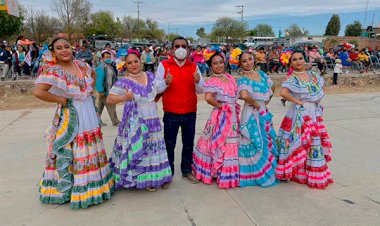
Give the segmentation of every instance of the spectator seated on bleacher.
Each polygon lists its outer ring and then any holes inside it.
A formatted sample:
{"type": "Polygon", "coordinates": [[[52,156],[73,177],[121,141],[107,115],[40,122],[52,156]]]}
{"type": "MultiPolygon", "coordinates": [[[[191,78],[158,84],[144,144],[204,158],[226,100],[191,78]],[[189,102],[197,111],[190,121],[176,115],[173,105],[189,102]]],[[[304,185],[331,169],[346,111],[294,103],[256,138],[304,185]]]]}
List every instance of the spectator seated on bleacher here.
{"type": "Polygon", "coordinates": [[[279,55],[276,49],[274,48],[272,48],[272,49],[268,56],[269,68],[270,72],[272,73],[274,72],[279,73],[279,70],[282,66],[279,55]]]}
{"type": "Polygon", "coordinates": [[[369,58],[367,54],[365,53],[365,49],[362,49],[358,55],[358,61],[364,66],[364,70],[367,72],[368,71],[368,67],[370,62],[369,63],[369,58]]]}
{"type": "Polygon", "coordinates": [[[324,67],[325,62],[323,58],[319,52],[317,46],[314,46],[310,52],[309,50],[309,62],[312,63],[316,63],[321,73],[324,74],[325,72],[325,65],[324,67]]]}
{"type": "Polygon", "coordinates": [[[365,72],[364,71],[364,67],[362,63],[360,62],[358,57],[359,53],[358,54],[358,49],[351,49],[349,56],[350,57],[353,69],[357,70],[361,73],[365,72]]]}
{"type": "Polygon", "coordinates": [[[266,58],[266,54],[263,47],[261,47],[258,52],[257,52],[255,56],[256,66],[258,66],[261,71],[267,72],[267,65],[266,58]]]}
{"type": "Polygon", "coordinates": [[[335,63],[336,57],[336,55],[333,48],[330,48],[328,52],[326,53],[326,57],[330,58],[331,59],[333,63],[335,63]]]}

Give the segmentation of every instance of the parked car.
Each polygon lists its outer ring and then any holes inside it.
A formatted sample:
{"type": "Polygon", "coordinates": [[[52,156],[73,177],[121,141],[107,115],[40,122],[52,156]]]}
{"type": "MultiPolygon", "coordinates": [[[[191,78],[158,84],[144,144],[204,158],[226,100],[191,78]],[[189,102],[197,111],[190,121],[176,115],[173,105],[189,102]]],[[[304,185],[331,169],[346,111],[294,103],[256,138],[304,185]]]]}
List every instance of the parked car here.
{"type": "Polygon", "coordinates": [[[113,48],[115,47],[115,43],[111,41],[107,40],[95,40],[94,45],[95,48],[98,49],[102,49],[104,48],[106,44],[110,44],[112,49],[113,48]]]}
{"type": "Polygon", "coordinates": [[[292,45],[291,47],[294,49],[301,48],[299,49],[304,49],[305,46],[319,46],[317,47],[322,48],[323,46],[322,42],[310,41],[306,41],[304,42],[298,42],[292,45]]]}

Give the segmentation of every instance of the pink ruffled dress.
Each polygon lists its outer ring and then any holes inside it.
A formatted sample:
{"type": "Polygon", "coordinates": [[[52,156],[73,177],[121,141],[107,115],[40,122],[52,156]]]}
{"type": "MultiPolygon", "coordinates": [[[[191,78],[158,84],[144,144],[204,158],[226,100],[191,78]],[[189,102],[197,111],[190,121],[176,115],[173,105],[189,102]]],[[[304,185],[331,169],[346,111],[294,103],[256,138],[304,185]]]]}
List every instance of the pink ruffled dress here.
{"type": "Polygon", "coordinates": [[[239,141],[239,111],[240,107],[237,102],[237,93],[238,89],[234,78],[230,75],[226,74],[229,81],[227,83],[223,82],[217,77],[213,77],[204,84],[204,89],[206,93],[214,93],[216,100],[222,103],[222,107],[213,109],[201,135],[196,145],[193,155],[194,162],[193,167],[194,174],[196,178],[206,184],[211,184],[215,178],[220,188],[230,188],[239,186],[239,159],[238,155],[239,141]]]}

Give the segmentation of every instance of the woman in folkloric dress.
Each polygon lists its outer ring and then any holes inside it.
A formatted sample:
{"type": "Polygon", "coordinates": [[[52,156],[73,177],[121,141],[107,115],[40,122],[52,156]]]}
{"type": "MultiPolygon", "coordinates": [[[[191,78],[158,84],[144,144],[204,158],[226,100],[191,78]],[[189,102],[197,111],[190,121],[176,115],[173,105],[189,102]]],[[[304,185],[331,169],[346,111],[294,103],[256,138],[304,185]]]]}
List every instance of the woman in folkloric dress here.
{"type": "Polygon", "coordinates": [[[237,103],[237,85],[234,78],[225,72],[225,67],[223,55],[215,49],[215,53],[207,60],[212,72],[211,78],[204,84],[205,98],[208,103],[214,107],[199,139],[193,154],[193,170],[196,178],[206,184],[211,184],[215,178],[220,188],[230,188],[239,186],[238,144],[239,136],[239,124],[238,120],[239,114],[239,106],[237,103]]]}
{"type": "Polygon", "coordinates": [[[115,83],[111,89],[107,98],[107,102],[114,104],[124,102],[124,108],[123,117],[118,130],[118,134],[115,141],[112,154],[110,159],[111,167],[115,174],[115,180],[116,188],[132,188],[145,189],[148,191],[155,191],[159,187],[167,188],[164,186],[172,181],[172,176],[171,169],[169,164],[167,154],[162,128],[158,114],[157,105],[155,101],[156,91],[154,81],[154,74],[150,72],[142,72],[140,55],[136,50],[130,49],[126,58],[126,75],[115,83]]]}
{"type": "Polygon", "coordinates": [[[240,186],[258,186],[265,187],[277,184],[275,176],[275,169],[277,165],[276,160],[277,155],[276,136],[272,121],[273,116],[269,111],[267,106],[274,92],[274,85],[272,81],[265,72],[254,70],[254,60],[250,53],[243,53],[239,59],[241,69],[239,74],[242,76],[238,81],[239,97],[245,101],[240,119],[241,127],[240,125],[241,137],[239,151],[240,181],[240,186]]]}
{"type": "Polygon", "coordinates": [[[331,159],[331,152],[332,146],[323,119],[323,108],[320,103],[324,96],[324,79],[314,72],[306,70],[303,52],[295,51],[290,56],[289,64],[294,70],[287,80],[283,82],[280,94],[282,97],[291,103],[287,112],[283,120],[278,133],[279,161],[276,170],[276,177],[281,180],[291,180],[302,184],[306,184],[311,188],[325,189],[333,181],[327,164],[331,159]]]}
{"type": "Polygon", "coordinates": [[[46,69],[37,79],[33,94],[40,99],[49,102],[54,102],[58,104],[52,125],[47,134],[47,141],[49,146],[45,169],[39,186],[40,198],[42,203],[62,204],[69,201],[72,208],[85,208],[91,205],[98,204],[110,198],[114,188],[113,174],[110,169],[103,142],[102,133],[96,113],[92,96],[94,81],[91,76],[93,72],[89,65],[80,61],[73,60],[73,55],[71,47],[68,41],[62,38],[57,38],[50,44],[50,49],[55,59],[56,64],[46,69]]]}

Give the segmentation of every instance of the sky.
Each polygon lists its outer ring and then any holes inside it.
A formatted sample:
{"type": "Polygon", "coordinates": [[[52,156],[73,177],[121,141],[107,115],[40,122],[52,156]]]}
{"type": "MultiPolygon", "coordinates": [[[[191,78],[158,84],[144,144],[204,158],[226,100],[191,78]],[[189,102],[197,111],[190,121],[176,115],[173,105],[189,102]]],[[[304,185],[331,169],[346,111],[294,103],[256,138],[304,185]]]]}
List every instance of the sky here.
{"type": "MultiPolygon", "coordinates": [[[[290,24],[295,23],[309,31],[309,34],[316,35],[323,35],[325,28],[333,13],[338,14],[341,20],[341,36],[344,32],[345,25],[352,23],[355,20],[359,20],[365,27],[371,24],[373,19],[375,28],[380,26],[380,0],[268,0],[121,0],[89,0],[93,6],[92,11],[107,10],[112,11],[115,17],[119,17],[128,16],[137,17],[137,5],[133,2],[142,1],[140,8],[141,19],[151,18],[159,22],[161,28],[167,32],[173,32],[185,36],[191,36],[196,38],[196,30],[203,26],[208,34],[212,29],[213,25],[218,18],[227,16],[241,21],[241,15],[237,13],[239,10],[238,6],[244,5],[243,12],[244,20],[251,29],[259,23],[266,23],[271,25],[276,35],[280,29],[284,35],[284,31],[290,24]]],[[[44,10],[51,15],[56,15],[51,8],[55,0],[19,0],[19,3],[29,8],[31,7],[36,10],[44,10]]]]}

